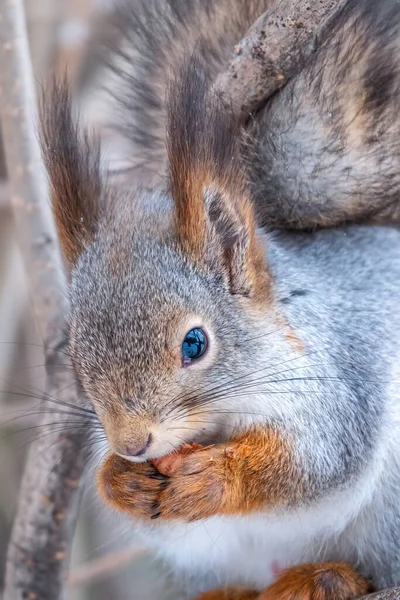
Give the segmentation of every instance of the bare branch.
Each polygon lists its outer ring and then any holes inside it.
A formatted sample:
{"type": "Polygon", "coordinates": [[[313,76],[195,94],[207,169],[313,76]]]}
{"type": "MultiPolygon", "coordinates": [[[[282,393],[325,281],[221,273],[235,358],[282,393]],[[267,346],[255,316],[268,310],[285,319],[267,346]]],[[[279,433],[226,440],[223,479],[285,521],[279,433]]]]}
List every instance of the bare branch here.
{"type": "MultiPolygon", "coordinates": [[[[22,0],[2,0],[0,11],[0,104],[11,200],[23,257],[29,280],[29,289],[40,333],[44,342],[47,364],[54,359],[56,352],[53,348],[59,344],[66,308],[64,298],[65,281],[49,203],[47,185],[42,165],[36,131],[35,93],[30,60],[22,0]]],[[[76,516],[79,482],[83,467],[82,436],[78,430],[72,434],[68,428],[65,432],[43,437],[31,446],[21,487],[18,507],[7,560],[4,600],[30,599],[55,600],[62,597],[71,542],[76,516]]],[[[68,368],[61,373],[50,370],[48,374],[48,397],[78,405],[76,384],[68,368]]],[[[59,414],[60,423],[70,421],[70,416],[59,414]]],[[[48,403],[53,409],[58,405],[48,403]]]]}
{"type": "Polygon", "coordinates": [[[328,35],[334,21],[345,0],[281,0],[276,3],[255,22],[245,36],[235,48],[235,55],[227,70],[218,77],[214,86],[215,91],[232,109],[242,120],[246,120],[250,113],[255,111],[274,92],[284,86],[288,79],[300,71],[306,61],[328,35]]]}

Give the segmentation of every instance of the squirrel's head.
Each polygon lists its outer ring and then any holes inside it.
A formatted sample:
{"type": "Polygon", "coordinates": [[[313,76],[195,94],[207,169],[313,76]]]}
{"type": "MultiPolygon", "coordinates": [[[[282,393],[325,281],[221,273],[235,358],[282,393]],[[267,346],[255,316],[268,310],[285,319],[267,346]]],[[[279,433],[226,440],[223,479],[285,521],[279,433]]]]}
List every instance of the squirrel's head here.
{"type": "Polygon", "coordinates": [[[90,139],[72,119],[67,84],[55,85],[49,102],[42,111],[42,145],[51,185],[53,210],[65,259],[69,267],[71,309],[69,335],[71,357],[82,385],[104,428],[112,449],[120,454],[142,460],[162,456],[186,441],[209,442],[219,435],[226,436],[240,419],[244,391],[232,384],[239,374],[254,371],[259,355],[260,325],[271,302],[270,279],[265,259],[264,243],[257,230],[239,156],[238,137],[227,114],[209,94],[203,75],[193,63],[174,86],[180,93],[171,93],[169,102],[167,147],[170,167],[169,180],[164,191],[112,189],[100,174],[98,151],[93,149],[90,139]]]}

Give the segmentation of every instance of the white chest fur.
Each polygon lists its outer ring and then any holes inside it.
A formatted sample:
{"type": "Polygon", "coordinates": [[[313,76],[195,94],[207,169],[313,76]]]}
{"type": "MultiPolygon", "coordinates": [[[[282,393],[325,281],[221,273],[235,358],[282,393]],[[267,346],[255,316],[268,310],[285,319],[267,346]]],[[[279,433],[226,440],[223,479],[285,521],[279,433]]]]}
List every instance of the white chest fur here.
{"type": "MultiPolygon", "coordinates": [[[[206,589],[210,587],[237,583],[262,589],[273,582],[279,569],[303,562],[338,559],[335,549],[338,539],[348,523],[357,515],[368,494],[368,487],[360,485],[357,491],[335,493],[330,498],[312,506],[278,514],[255,514],[244,517],[215,517],[203,522],[189,524],[177,523],[160,523],[149,529],[141,529],[147,542],[170,564],[174,572],[198,581],[198,589],[206,589]]],[[[340,559],[345,560],[342,546],[340,559]]]]}

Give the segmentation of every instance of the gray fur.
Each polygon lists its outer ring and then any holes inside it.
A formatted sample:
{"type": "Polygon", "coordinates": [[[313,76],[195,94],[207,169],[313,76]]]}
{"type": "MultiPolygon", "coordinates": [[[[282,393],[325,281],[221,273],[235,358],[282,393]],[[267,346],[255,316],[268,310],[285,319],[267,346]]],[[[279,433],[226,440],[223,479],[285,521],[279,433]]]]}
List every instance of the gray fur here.
{"type": "MultiPolygon", "coordinates": [[[[139,419],[148,419],[159,428],[159,445],[143,457],[151,460],[186,441],[219,442],[255,424],[272,425],[295,440],[295,460],[300,467],[304,493],[297,505],[285,505],[282,512],[227,519],[221,524],[224,553],[218,554],[211,536],[207,546],[207,527],[219,529],[217,520],[209,520],[202,529],[179,523],[137,525],[162,555],[191,582],[191,592],[224,582],[261,586],[269,584],[261,552],[280,540],[271,534],[277,522],[289,534],[297,522],[307,541],[297,555],[297,560],[347,559],[381,587],[400,584],[400,510],[398,500],[400,480],[400,403],[399,372],[400,232],[394,229],[359,225],[307,233],[280,232],[276,229],[329,225],[388,214],[395,221],[398,199],[399,116],[395,103],[399,84],[398,61],[400,7],[393,1],[349,0],[338,28],[316,59],[263,109],[248,132],[253,201],[259,212],[259,241],[264,244],[272,295],[262,314],[252,308],[245,297],[233,293],[224,274],[184,253],[174,230],[173,202],[164,179],[168,171],[164,143],[166,74],[180,62],[180,55],[193,49],[189,36],[196,28],[213,41],[206,53],[213,78],[228,59],[230,45],[270,3],[254,2],[242,23],[237,0],[207,1],[168,0],[161,12],[159,0],[151,0],[124,7],[128,31],[112,60],[115,89],[127,126],[122,131],[132,168],[114,188],[111,181],[105,192],[112,198],[97,215],[84,249],[71,272],[70,353],[80,380],[108,434],[113,450],[122,452],[139,419]],[[177,369],[175,359],[188,323],[197,319],[213,331],[212,358],[204,369],[177,369]],[[390,72],[374,95],[368,73],[390,72]],[[184,421],[189,412],[199,411],[208,429],[184,421]],[[295,349],[286,335],[288,329],[296,334],[304,349],[295,349]],[[154,191],[138,187],[138,182],[160,188],[154,191]],[[215,18],[217,7],[229,22],[215,18]],[[361,107],[346,106],[361,97],[361,107]],[[198,551],[188,568],[188,553],[198,551]],[[182,551],[176,549],[175,538],[181,539],[182,551]],[[360,87],[348,94],[356,79],[360,87]]],[[[101,121],[114,114],[115,106],[109,103],[101,121]]]]}
{"type": "MultiPolygon", "coordinates": [[[[253,422],[271,423],[295,435],[297,452],[309,486],[303,501],[310,506],[341,490],[371,487],[365,497],[354,495],[355,506],[361,505],[344,531],[325,541],[324,559],[352,560],[381,587],[400,583],[398,543],[400,510],[397,501],[400,481],[399,448],[399,372],[400,232],[390,228],[362,227],[322,231],[312,234],[271,234],[266,241],[277,306],[306,346],[303,357],[293,356],[283,340],[281,329],[273,326],[273,315],[264,317],[265,336],[260,334],[260,323],[250,318],[212,273],[199,273],[176,249],[166,233],[155,235],[155,218],[136,221],[137,215],[127,207],[101,226],[95,241],[82,256],[72,276],[71,352],[85,389],[96,406],[118,404],[127,414],[145,413],[161,421],[171,408],[176,388],[163,364],[166,336],[162,322],[187,311],[207,317],[223,346],[223,351],[202,382],[203,389],[220,384],[235,385],[235,390],[266,373],[250,389],[258,395],[253,408],[248,387],[243,390],[243,398],[232,397],[232,390],[204,409],[204,419],[215,420],[214,434],[224,438],[253,422]],[[125,259],[114,274],[111,257],[116,246],[125,259]],[[134,398],[134,403],[125,407],[125,398],[134,398]]],[[[180,385],[186,396],[177,403],[170,419],[177,425],[186,400],[201,409],[202,397],[196,375],[180,385]]],[[[192,431],[196,438],[201,440],[201,431],[192,431]]],[[[159,538],[152,532],[152,544],[159,538]]],[[[162,553],[168,555],[168,543],[162,553]]]]}
{"type": "Polygon", "coordinates": [[[256,200],[263,223],[297,228],[341,223],[358,220],[390,220],[399,222],[400,207],[399,196],[400,119],[398,105],[400,90],[400,71],[398,58],[400,53],[400,5],[390,0],[376,1],[349,0],[331,35],[306,68],[272,99],[256,120],[253,133],[258,141],[258,153],[251,155],[259,165],[257,177],[253,177],[256,200]]]}

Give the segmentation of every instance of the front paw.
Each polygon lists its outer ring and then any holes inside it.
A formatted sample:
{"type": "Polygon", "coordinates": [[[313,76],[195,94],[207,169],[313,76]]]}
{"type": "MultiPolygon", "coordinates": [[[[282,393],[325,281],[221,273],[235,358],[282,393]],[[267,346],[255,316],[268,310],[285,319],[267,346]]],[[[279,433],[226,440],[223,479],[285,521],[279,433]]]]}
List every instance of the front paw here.
{"type": "Polygon", "coordinates": [[[368,582],[346,563],[322,563],[320,564],[305,564],[289,568],[284,571],[275,583],[270,586],[259,596],[259,600],[348,600],[353,599],[372,591],[368,582]]]}
{"type": "Polygon", "coordinates": [[[157,511],[153,518],[174,519],[180,519],[189,522],[207,518],[222,513],[228,496],[226,492],[229,485],[229,464],[230,458],[225,447],[216,446],[211,448],[194,453],[184,457],[174,473],[168,480],[168,484],[161,489],[157,505],[157,511]]]}
{"type": "Polygon", "coordinates": [[[128,513],[135,518],[144,519],[151,519],[156,517],[158,511],[156,510],[161,491],[169,484],[168,478],[161,474],[149,463],[135,463],[124,459],[116,454],[112,454],[104,462],[97,475],[97,487],[105,502],[117,509],[128,513]]]}
{"type": "Polygon", "coordinates": [[[170,477],[164,476],[150,463],[133,463],[114,454],[109,456],[100,469],[97,479],[99,492],[107,503],[139,519],[180,519],[188,522],[207,518],[222,512],[227,498],[230,497],[226,492],[229,479],[229,465],[230,457],[225,448],[221,446],[203,450],[182,458],[178,467],[170,477]]]}
{"type": "Polygon", "coordinates": [[[196,598],[196,600],[351,600],[373,591],[368,582],[346,563],[324,563],[320,564],[303,564],[284,570],[276,582],[261,592],[234,587],[222,588],[207,592],[196,598]]]}

